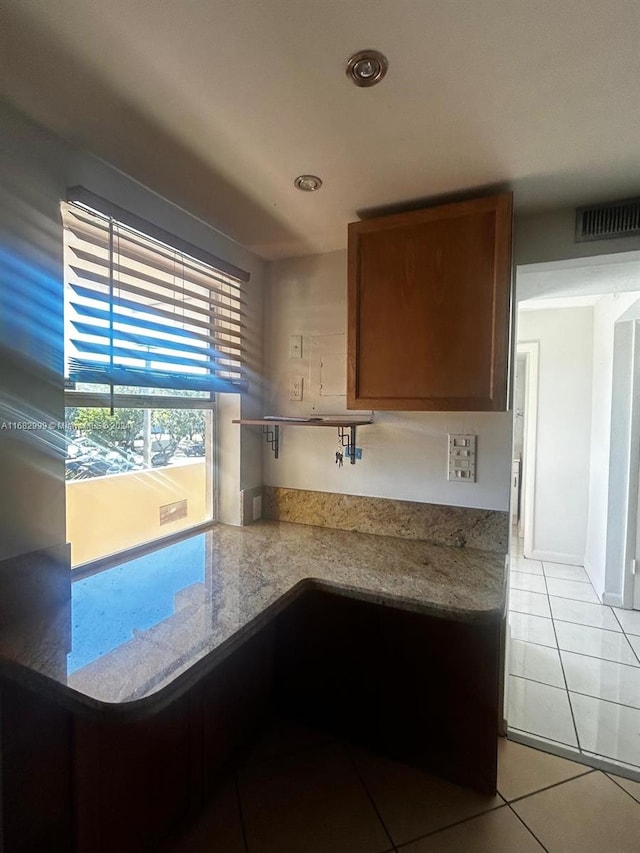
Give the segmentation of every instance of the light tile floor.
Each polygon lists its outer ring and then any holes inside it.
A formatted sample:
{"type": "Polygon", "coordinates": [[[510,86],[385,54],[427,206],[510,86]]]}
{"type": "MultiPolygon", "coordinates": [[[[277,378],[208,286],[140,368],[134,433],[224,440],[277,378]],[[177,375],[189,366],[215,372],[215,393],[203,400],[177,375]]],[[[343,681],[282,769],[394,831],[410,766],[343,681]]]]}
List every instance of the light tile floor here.
{"type": "Polygon", "coordinates": [[[601,605],[584,568],[526,559],[521,555],[519,540],[512,542],[509,613],[511,636],[507,699],[507,715],[510,736],[606,770],[617,770],[640,783],[640,612],[623,610],[601,605]]]}
{"type": "Polygon", "coordinates": [[[292,723],[281,723],[263,741],[237,773],[228,779],[195,824],[163,849],[162,853],[409,853],[597,853],[607,849],[619,853],[637,853],[640,834],[640,784],[504,739],[499,739],[498,795],[485,797],[409,767],[357,749],[292,723]]]}

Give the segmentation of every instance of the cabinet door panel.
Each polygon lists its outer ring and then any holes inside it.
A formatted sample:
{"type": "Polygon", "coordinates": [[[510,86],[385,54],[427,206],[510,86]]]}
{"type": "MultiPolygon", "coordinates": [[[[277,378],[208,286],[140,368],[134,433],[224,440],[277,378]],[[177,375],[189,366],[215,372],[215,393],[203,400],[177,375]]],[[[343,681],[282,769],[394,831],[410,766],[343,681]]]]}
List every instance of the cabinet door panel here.
{"type": "Polygon", "coordinates": [[[359,408],[435,410],[497,410],[505,407],[506,395],[506,371],[509,311],[511,195],[496,197],[350,224],[349,255],[349,406],[359,408]]]}

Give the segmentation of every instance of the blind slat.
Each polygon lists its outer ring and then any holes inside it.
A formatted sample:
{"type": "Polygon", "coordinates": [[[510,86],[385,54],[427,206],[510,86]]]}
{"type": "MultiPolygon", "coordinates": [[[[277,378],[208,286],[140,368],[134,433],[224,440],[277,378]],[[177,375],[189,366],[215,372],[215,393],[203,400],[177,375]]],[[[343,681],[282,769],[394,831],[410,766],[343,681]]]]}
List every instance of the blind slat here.
{"type": "MultiPolygon", "coordinates": [[[[202,364],[202,356],[209,357],[209,360],[226,363],[232,362],[240,366],[240,359],[231,355],[222,353],[218,350],[210,347],[204,347],[190,346],[181,341],[171,341],[158,336],[148,336],[122,330],[114,330],[112,335],[110,329],[106,327],[72,321],[72,325],[80,335],[86,335],[104,338],[116,342],[124,342],[134,344],[140,347],[154,347],[172,350],[187,354],[199,356],[202,364]]],[[[144,358],[144,350],[132,350],[132,352],[141,354],[137,357],[144,358]]],[[[152,355],[152,360],[162,360],[156,351],[152,355]]]]}
{"type": "MultiPolygon", "coordinates": [[[[153,271],[174,278],[179,278],[191,287],[199,287],[237,303],[242,306],[245,302],[238,293],[230,288],[224,279],[219,279],[203,273],[198,276],[186,274],[186,268],[182,262],[173,258],[162,259],[150,254],[145,256],[140,252],[128,251],[116,231],[113,257],[125,259],[149,268],[153,271]]],[[[68,245],[71,251],[78,257],[101,266],[107,266],[108,259],[96,254],[95,250],[106,250],[106,245],[102,237],[98,240],[89,239],[86,235],[76,243],[68,245]]]]}
{"type": "MultiPolygon", "coordinates": [[[[210,335],[200,333],[194,329],[177,328],[138,317],[136,323],[137,328],[165,333],[191,340],[199,340],[207,344],[221,343],[217,339],[210,335]]],[[[83,317],[96,320],[110,321],[112,317],[110,311],[71,302],[71,306],[83,317]]],[[[125,314],[120,314],[116,309],[113,321],[120,324],[130,324],[130,318],[125,314]]],[[[234,350],[241,352],[243,348],[233,343],[224,341],[224,350],[234,350]]]]}
{"type": "MultiPolygon", "coordinates": [[[[119,286],[121,281],[120,275],[125,275],[129,278],[167,289],[180,294],[185,298],[196,299],[221,308],[228,311],[232,311],[242,315],[243,313],[239,308],[211,295],[212,291],[207,288],[205,293],[200,293],[187,282],[181,283],[175,281],[168,281],[140,270],[121,264],[116,261],[110,266],[109,259],[102,258],[92,253],[74,247],[70,247],[78,259],[102,268],[111,269],[118,276],[114,278],[114,286],[119,286]]],[[[74,266],[75,269],[86,269],[82,266],[74,266]]],[[[114,257],[118,257],[118,252],[114,251],[114,257]]]]}
{"type": "Polygon", "coordinates": [[[79,382],[164,388],[175,390],[245,391],[243,300],[239,280],[184,255],[169,246],[128,228],[115,219],[65,205],[63,211],[66,270],[71,274],[66,283],[66,302],[69,311],[68,328],[74,330],[67,340],[68,378],[79,382]]]}
{"type": "MultiPolygon", "coordinates": [[[[188,325],[208,330],[213,329],[215,333],[212,339],[216,340],[222,334],[243,341],[243,336],[216,320],[212,323],[191,317],[188,321],[188,325]]],[[[69,286],[79,296],[106,304],[110,303],[110,296],[108,292],[96,290],[71,282],[69,286]]],[[[127,310],[142,311],[140,303],[120,297],[114,307],[114,313],[118,315],[127,310]]],[[[148,315],[176,320],[175,312],[161,309],[155,306],[145,306],[144,312],[148,315]]],[[[112,316],[107,310],[107,317],[112,316]]]]}
{"type": "Polygon", "coordinates": [[[143,236],[164,249],[170,247],[202,264],[207,268],[222,272],[240,283],[250,281],[249,273],[163,229],[81,187],[77,186],[67,190],[67,200],[74,210],[84,210],[91,215],[116,222],[143,236]]]}
{"type": "Polygon", "coordinates": [[[212,376],[184,375],[165,373],[160,371],[150,372],[133,368],[117,366],[109,370],[104,370],[92,363],[78,359],[70,359],[70,374],[75,381],[96,384],[106,384],[137,387],[144,387],[179,390],[208,391],[231,393],[247,390],[246,380],[234,381],[222,376],[212,376]]]}
{"type": "MultiPolygon", "coordinates": [[[[150,252],[144,242],[128,232],[125,237],[123,233],[117,234],[118,245],[118,254],[133,260],[147,264],[151,263],[156,265],[158,269],[172,269],[176,263],[175,252],[163,254],[158,251],[150,252]]],[[[199,269],[180,257],[180,268],[188,270],[190,274],[187,278],[200,286],[208,287],[214,290],[221,288],[232,293],[234,298],[243,304],[242,289],[230,279],[221,275],[216,275],[215,271],[199,269]]],[[[108,225],[90,225],[82,219],[83,227],[69,224],[66,228],[82,243],[86,243],[106,250],[108,246],[108,225]]]]}
{"type": "MultiPolygon", "coordinates": [[[[173,317],[177,321],[191,322],[187,314],[195,313],[201,317],[211,318],[217,310],[216,308],[211,309],[206,307],[184,302],[168,295],[157,293],[146,288],[137,286],[125,281],[114,281],[113,286],[115,290],[137,295],[149,301],[137,303],[137,310],[144,311],[149,307],[153,307],[157,304],[164,305],[172,305],[181,310],[182,314],[174,312],[173,317]]],[[[101,285],[108,287],[110,283],[109,277],[80,267],[70,266],[74,273],[83,281],[101,285]]],[[[224,322],[237,327],[241,327],[241,322],[219,315],[224,322]]],[[[116,304],[119,297],[114,295],[114,304],[116,304]]]]}
{"type": "MultiPolygon", "coordinates": [[[[109,339],[104,344],[77,339],[72,339],[72,343],[76,346],[77,350],[85,355],[94,355],[109,358],[112,354],[117,357],[129,360],[147,361],[165,365],[174,365],[185,368],[193,369],[196,375],[211,368],[212,363],[216,363],[211,359],[193,359],[187,355],[175,356],[164,353],[146,353],[135,348],[129,348],[113,345],[109,339]]],[[[242,372],[237,364],[217,365],[217,369],[241,376],[242,372]]],[[[153,371],[153,365],[144,365],[141,369],[153,371]]],[[[98,362],[106,368],[110,367],[108,363],[98,362]]]]}

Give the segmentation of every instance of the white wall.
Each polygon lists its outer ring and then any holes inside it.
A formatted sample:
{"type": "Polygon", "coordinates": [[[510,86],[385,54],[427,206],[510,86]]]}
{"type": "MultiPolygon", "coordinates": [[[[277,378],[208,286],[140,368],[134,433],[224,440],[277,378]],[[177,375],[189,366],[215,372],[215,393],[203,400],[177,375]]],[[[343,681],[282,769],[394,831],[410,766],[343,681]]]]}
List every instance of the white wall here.
{"type": "MultiPolygon", "coordinates": [[[[363,459],[354,465],[347,464],[341,469],[336,466],[337,432],[329,428],[282,427],[280,457],[275,461],[269,449],[265,448],[264,467],[265,481],[268,485],[503,510],[508,510],[510,477],[511,413],[439,413],[375,412],[375,424],[359,428],[356,442],[363,450],[363,459]],[[477,481],[474,485],[447,482],[447,436],[449,432],[476,433],[478,437],[477,481]]],[[[347,319],[346,251],[270,263],[265,339],[267,343],[268,375],[270,379],[265,396],[267,414],[310,415],[310,393],[300,403],[288,401],[289,375],[303,375],[307,392],[311,392],[311,363],[308,344],[310,336],[346,333],[347,319]],[[303,359],[289,358],[289,335],[303,335],[303,359]]]]}
{"type": "Polygon", "coordinates": [[[605,603],[630,607],[638,600],[633,593],[638,581],[631,571],[631,560],[637,557],[638,480],[640,468],[640,413],[638,403],[640,399],[640,302],[635,302],[619,318],[614,327],[612,409],[610,447],[605,592],[604,599],[605,603]]]}
{"type": "Polygon", "coordinates": [[[593,362],[593,309],[589,307],[519,312],[517,342],[539,341],[538,419],[535,476],[533,550],[529,557],[582,565],[585,553],[589,490],[590,433],[593,362]]]}
{"type": "Polygon", "coordinates": [[[593,372],[589,498],[585,560],[584,564],[597,593],[601,596],[605,588],[605,578],[607,542],[607,521],[609,497],[612,403],[615,322],[640,295],[636,292],[604,295],[594,307],[593,350],[593,372]]]}
{"type": "MultiPolygon", "coordinates": [[[[246,323],[253,341],[249,351],[252,390],[242,400],[242,415],[250,416],[261,412],[262,326],[262,286],[263,262],[219,233],[97,159],[74,148],[0,104],[0,421],[28,420],[63,421],[62,231],[58,206],[68,187],[80,185],[251,272],[252,279],[247,288],[246,323]]],[[[0,559],[65,542],[64,499],[64,456],[59,438],[46,429],[23,434],[0,429],[0,469],[3,478],[0,493],[0,559]]],[[[247,430],[240,440],[242,456],[234,486],[235,491],[262,483],[260,438],[247,430]]],[[[236,431],[240,428],[226,422],[220,428],[236,431]]]]}
{"type": "MultiPolygon", "coordinates": [[[[79,184],[252,272],[246,319],[255,344],[249,350],[252,392],[240,402],[243,417],[264,414],[260,391],[262,348],[261,335],[262,261],[206,225],[95,158],[76,149],[2,105],[0,109],[0,392],[5,407],[0,415],[62,419],[61,279],[62,261],[58,204],[68,186],[79,184]]],[[[508,415],[396,414],[379,415],[379,425],[361,430],[358,443],[365,449],[364,463],[337,471],[332,466],[335,438],[316,429],[311,440],[303,430],[283,429],[283,454],[276,465],[266,449],[266,482],[413,498],[503,509],[507,507],[511,440],[508,415]],[[478,431],[478,484],[448,484],[444,478],[446,431],[478,431]],[[287,446],[295,451],[285,456],[287,446]]],[[[60,450],[39,436],[21,436],[0,434],[0,459],[3,487],[0,491],[0,558],[64,541],[63,465],[60,450]]],[[[273,264],[270,319],[276,336],[269,351],[277,384],[288,371],[283,366],[282,346],[290,330],[327,333],[346,326],[344,253],[273,264]],[[302,292],[292,297],[291,290],[298,285],[302,292]],[[273,316],[282,305],[284,317],[273,316]]],[[[518,265],[640,249],[640,238],[573,244],[573,210],[563,210],[516,218],[514,258],[518,265]]],[[[226,417],[218,428],[235,432],[226,445],[241,448],[239,465],[230,464],[234,489],[260,486],[264,443],[259,431],[232,426],[226,417]]],[[[238,498],[223,502],[231,517],[237,516],[238,498]]],[[[224,455],[227,463],[235,450],[224,455]]]]}
{"type": "MultiPolygon", "coordinates": [[[[264,482],[270,485],[397,498],[499,509],[508,509],[511,460],[511,414],[397,413],[375,412],[376,425],[358,430],[358,444],[364,451],[363,461],[339,470],[335,465],[336,437],[332,430],[285,427],[281,432],[282,446],[279,460],[274,460],[270,450],[264,445],[264,482]],[[446,482],[446,433],[452,431],[478,433],[478,482],[473,485],[446,482]]],[[[269,285],[265,318],[267,372],[271,385],[265,397],[265,414],[310,414],[308,394],[301,404],[288,401],[289,376],[302,374],[307,385],[311,377],[308,358],[294,363],[288,357],[289,334],[316,335],[346,333],[346,252],[341,251],[323,255],[279,261],[269,264],[269,285]]],[[[640,251],[640,238],[574,243],[575,211],[569,208],[516,217],[514,231],[514,263],[521,265],[640,251]]]]}
{"type": "MultiPolygon", "coordinates": [[[[579,258],[588,258],[621,253],[636,252],[640,251],[640,236],[580,242],[575,242],[575,208],[563,208],[516,216],[514,232],[514,260],[517,265],[537,264],[579,258]]],[[[527,294],[526,299],[535,294],[527,294]]]]}

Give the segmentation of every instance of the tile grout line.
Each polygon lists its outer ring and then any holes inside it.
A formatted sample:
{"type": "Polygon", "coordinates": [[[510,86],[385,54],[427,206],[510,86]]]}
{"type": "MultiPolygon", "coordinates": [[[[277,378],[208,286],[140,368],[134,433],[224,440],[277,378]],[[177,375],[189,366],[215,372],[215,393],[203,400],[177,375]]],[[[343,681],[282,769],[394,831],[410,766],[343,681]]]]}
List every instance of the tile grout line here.
{"type": "Polygon", "coordinates": [[[507,736],[515,742],[556,756],[592,769],[601,771],[605,773],[616,773],[632,781],[640,783],[639,773],[640,766],[621,761],[612,757],[586,749],[579,750],[560,741],[554,740],[526,730],[510,727],[507,736]],[[627,772],[632,772],[633,776],[624,776],[627,772]],[[553,751],[558,747],[562,751],[553,751]]]}
{"type": "MultiPolygon", "coordinates": [[[[569,694],[568,684],[563,661],[558,649],[558,656],[560,663],[563,678],[565,685],[566,695],[570,710],[572,722],[575,734],[577,748],[582,753],[574,712],[569,694]]],[[[544,574],[545,584],[547,591],[547,601],[549,609],[552,615],[552,625],[557,646],[559,650],[558,637],[549,599],[549,595],[546,574],[544,574]]],[[[543,564],[543,574],[544,572],[544,562],[543,564]]]]}
{"type": "MultiPolygon", "coordinates": [[[[631,798],[638,805],[640,805],[640,801],[635,797],[614,778],[610,775],[610,771],[603,771],[607,777],[631,798]]],[[[635,781],[633,780],[627,780],[630,781],[635,781]]]]}
{"type": "Polygon", "coordinates": [[[552,575],[548,575],[550,580],[554,580],[572,583],[576,583],[587,584],[593,587],[590,580],[584,580],[573,578],[564,578],[552,575]]]}
{"type": "MultiPolygon", "coordinates": [[[[510,606],[509,612],[519,613],[523,615],[533,616],[537,616],[539,618],[544,618],[551,619],[551,617],[546,617],[539,614],[528,611],[524,611],[518,610],[510,606]]],[[[536,593],[534,594],[539,595],[542,597],[548,597],[541,593],[536,593]]]]}
{"type": "Polygon", "coordinates": [[[552,617],[556,622],[560,622],[564,624],[572,625],[604,631],[610,634],[620,636],[621,632],[614,629],[593,625],[586,624],[583,622],[576,622],[564,619],[561,619],[552,617]]]}
{"type": "Polygon", "coordinates": [[[541,648],[553,649],[560,650],[555,646],[551,646],[544,643],[541,643],[528,640],[520,639],[522,638],[512,636],[511,639],[512,642],[517,642],[524,643],[528,645],[532,645],[537,646],[541,648]]]}
{"type": "MultiPolygon", "coordinates": [[[[556,619],[555,621],[563,622],[567,624],[575,624],[583,627],[596,628],[599,630],[606,630],[610,633],[620,634],[625,632],[617,631],[613,629],[602,628],[599,626],[588,625],[583,622],[576,622],[565,619],[556,619]]],[[[509,606],[509,612],[519,613],[523,615],[532,616],[545,619],[554,619],[553,615],[547,616],[527,610],[518,610],[517,607],[509,606]]],[[[545,593],[538,593],[527,590],[521,590],[515,589],[516,592],[524,592],[548,599],[551,597],[556,598],[563,598],[559,596],[550,596],[545,593]]],[[[592,605],[592,602],[587,602],[576,599],[565,599],[565,601],[571,601],[582,604],[592,605]]],[[[549,612],[553,613],[549,602],[549,612]]]]}
{"type": "MultiPolygon", "coordinates": [[[[576,625],[582,627],[593,628],[597,630],[607,631],[609,633],[619,635],[625,631],[617,631],[617,630],[600,626],[586,624],[583,622],[577,622],[565,619],[556,618],[552,616],[551,618],[558,622],[566,624],[576,625]]],[[[585,604],[593,604],[590,602],[579,602],[585,604]]],[[[602,606],[606,607],[606,605],[593,605],[596,606],[602,606]]],[[[557,597],[556,595],[551,597],[557,597]]],[[[546,618],[545,616],[540,618],[546,618]]]]}
{"type": "MultiPolygon", "coordinates": [[[[583,773],[578,773],[574,776],[564,779],[541,788],[508,801],[508,805],[518,802],[546,791],[550,790],[559,786],[595,772],[604,772],[587,765],[579,765],[582,767],[586,768],[583,773]]],[[[570,759],[566,759],[565,760],[570,761],[570,759]]]]}
{"type": "MultiPolygon", "coordinates": [[[[585,751],[580,744],[580,739],[578,733],[573,706],[571,699],[571,693],[615,705],[638,711],[640,709],[633,706],[617,702],[598,696],[591,696],[590,694],[579,691],[569,691],[563,659],[561,652],[564,651],[573,654],[596,660],[601,660],[622,666],[628,666],[633,669],[638,669],[632,664],[625,663],[619,660],[615,661],[605,658],[585,654],[565,649],[561,649],[559,644],[556,625],[556,621],[566,622],[566,620],[556,620],[551,608],[550,595],[548,591],[547,577],[544,564],[542,560],[543,575],[545,579],[545,585],[547,589],[547,596],[555,638],[564,680],[575,733],[578,746],[578,750],[581,755],[586,755],[585,751]]],[[[607,607],[612,613],[616,622],[620,628],[620,631],[593,626],[586,626],[581,623],[567,623],[578,625],[582,627],[591,627],[597,630],[609,630],[609,633],[622,634],[631,650],[633,656],[640,662],[640,657],[631,643],[623,626],[614,609],[599,602],[595,606],[607,607]]],[[[539,682],[535,679],[527,679],[526,676],[512,676],[521,678],[545,685],[545,682],[539,682]]],[[[557,598],[566,598],[563,596],[553,596],[557,598]]],[[[539,737],[536,733],[532,732],[530,734],[539,737]]],[[[601,757],[606,761],[606,756],[601,757]]],[[[580,599],[568,599],[578,601],[580,599]]],[[[580,602],[587,604],[592,602],[580,602]]],[[[638,765],[630,765],[633,767],[638,765]]],[[[589,582],[592,587],[594,586],[589,582]]]]}
{"type": "Polygon", "coordinates": [[[551,616],[540,616],[537,614],[533,614],[528,612],[516,610],[509,606],[508,611],[510,613],[519,613],[520,615],[535,616],[536,618],[545,619],[549,621],[551,620],[551,616]]]}
{"type": "MultiPolygon", "coordinates": [[[[627,704],[627,703],[618,702],[601,696],[595,696],[592,694],[577,690],[570,690],[567,688],[565,692],[593,699],[633,710],[640,712],[640,707],[627,704]]],[[[533,683],[554,688],[561,691],[565,688],[525,676],[512,673],[508,673],[510,677],[516,678],[533,683]]],[[[630,668],[636,670],[639,668],[631,666],[630,668]]],[[[562,741],[555,741],[561,744],[562,741]]],[[[633,764],[630,766],[639,766],[633,764]]],[[[530,734],[536,734],[532,732],[530,734]]],[[[549,740],[553,740],[551,737],[549,740]]]]}
{"type": "Polygon", "coordinates": [[[377,805],[360,772],[349,745],[344,742],[342,745],[346,752],[353,769],[373,808],[375,813],[387,836],[391,845],[392,851],[397,851],[397,847],[385,822],[382,817],[377,805]]]}
{"type": "MultiPolygon", "coordinates": [[[[576,622],[571,620],[558,618],[551,616],[544,616],[526,611],[521,611],[509,606],[508,613],[516,613],[520,615],[531,616],[540,619],[544,619],[548,621],[552,620],[566,624],[576,625],[580,627],[584,627],[604,631],[608,633],[617,635],[624,634],[627,639],[631,636],[637,637],[640,641],[640,635],[630,634],[623,629],[617,630],[597,625],[592,625],[581,622],[576,622]]],[[[593,604],[590,602],[584,602],[580,601],[577,603],[588,604],[593,604]]],[[[606,605],[596,605],[595,606],[609,607],[606,605]]],[[[545,596],[545,593],[534,593],[545,596]]],[[[519,590],[525,592],[529,592],[529,590],[519,590]]],[[[558,596],[546,596],[558,598],[558,596]]],[[[572,600],[579,601],[574,599],[564,599],[567,600],[572,600]]]]}
{"type": "MultiPolygon", "coordinates": [[[[552,575],[548,577],[552,580],[567,581],[567,582],[588,584],[592,585],[589,580],[581,580],[573,578],[563,578],[552,575]]],[[[510,569],[510,574],[525,574],[531,577],[547,577],[542,573],[538,573],[522,571],[518,569],[510,569]]]]}
{"type": "Polygon", "coordinates": [[[496,791],[496,795],[503,801],[499,804],[491,808],[455,821],[451,823],[410,839],[397,846],[397,853],[402,853],[402,849],[424,839],[429,838],[449,830],[462,824],[470,822],[476,819],[497,811],[509,806],[506,800],[496,791]]]}
{"type": "MultiPolygon", "coordinates": [[[[632,663],[631,664],[620,660],[615,660],[611,658],[603,657],[597,655],[587,654],[582,652],[578,652],[571,649],[557,647],[559,652],[564,652],[568,654],[572,654],[580,657],[584,657],[592,660],[596,660],[628,667],[635,670],[640,670],[640,666],[632,663]]],[[[618,632],[610,632],[614,634],[618,632]]]]}
{"type": "MultiPolygon", "coordinates": [[[[509,673],[510,677],[521,679],[521,680],[537,684],[544,686],[551,687],[557,690],[568,692],[565,688],[556,684],[552,684],[529,677],[525,675],[521,675],[512,673],[509,673]]],[[[590,695],[588,694],[581,694],[584,695],[590,695]]],[[[597,696],[592,698],[598,698],[597,696]]],[[[550,647],[544,647],[547,648],[552,648],[550,647]]]]}
{"type": "MultiPolygon", "coordinates": [[[[632,669],[640,669],[640,666],[635,664],[591,654],[587,654],[583,652],[578,652],[572,649],[563,648],[559,646],[553,646],[543,643],[521,638],[522,637],[511,636],[512,642],[517,642],[537,646],[542,648],[555,649],[560,652],[564,652],[575,655],[592,659],[629,667],[632,669]]],[[[579,627],[593,627],[591,626],[583,626],[578,623],[564,623],[567,624],[575,624],[579,627]]],[[[609,631],[609,633],[619,636],[621,632],[609,631]]],[[[594,630],[606,630],[604,629],[594,628],[594,630]]],[[[640,657],[637,662],[640,664],[640,657]]],[[[516,612],[510,610],[509,613],[516,612]]],[[[537,617],[541,619],[547,617],[537,617]]],[[[519,614],[522,615],[530,615],[528,614],[519,614]]]]}
{"type": "MultiPolygon", "coordinates": [[[[635,648],[629,639],[622,623],[616,613],[614,608],[612,606],[611,610],[614,617],[618,623],[626,640],[628,644],[631,648],[632,652],[640,664],[640,655],[637,653],[635,648]]],[[[635,636],[634,634],[630,636],[635,636]]]]}
{"type": "Polygon", "coordinates": [[[507,803],[507,806],[515,816],[536,841],[545,852],[546,853],[551,853],[548,849],[540,840],[530,827],[526,823],[522,817],[512,808],[511,803],[507,803]]]}
{"type": "MultiPolygon", "coordinates": [[[[509,805],[506,799],[496,790],[496,794],[501,801],[498,805],[488,809],[466,817],[418,836],[412,838],[400,844],[395,843],[379,811],[374,799],[361,775],[348,744],[343,744],[354,768],[355,772],[365,791],[392,845],[392,850],[398,853],[405,847],[423,839],[432,836],[450,829],[461,824],[466,823],[482,816],[498,810],[509,805]]],[[[586,775],[590,772],[593,772],[593,768],[584,773],[579,775],[586,775]]]]}
{"type": "MultiPolygon", "coordinates": [[[[556,621],[551,608],[551,604],[548,589],[547,577],[545,569],[544,562],[542,561],[543,576],[547,592],[546,596],[552,623],[562,673],[565,686],[565,691],[570,710],[574,731],[576,738],[577,747],[579,754],[584,755],[584,751],[581,746],[576,723],[574,711],[565,671],[564,663],[559,645],[557,632],[555,622],[556,621]]],[[[616,614],[612,611],[615,618],[620,627],[628,645],[631,646],[631,644],[627,638],[621,623],[616,614]]],[[[609,700],[605,700],[600,697],[592,697],[587,694],[580,694],[576,692],[577,695],[584,695],[588,698],[592,698],[598,701],[611,701],[609,700]]],[[[522,676],[512,676],[522,678],[525,680],[536,681],[533,679],[527,679],[522,676]]],[[[529,734],[540,737],[534,731],[529,734]]],[[[612,663],[621,663],[617,661],[612,661],[612,663]]],[[[635,651],[632,646],[632,651],[635,655],[635,651]]],[[[632,706],[623,706],[632,709],[632,706]]],[[[563,598],[563,596],[555,596],[558,598],[563,598]]],[[[611,633],[621,633],[616,631],[617,632],[612,631],[611,633]]],[[[543,682],[536,682],[537,683],[546,684],[543,682]]],[[[585,626],[589,628],[594,626],[585,626]]],[[[592,656],[584,655],[586,657],[590,657],[592,656]]],[[[557,742],[561,744],[563,742],[559,741],[557,742]]],[[[613,704],[621,704],[619,703],[610,703],[613,704]]],[[[591,602],[583,602],[587,604],[591,602]]],[[[528,614],[532,616],[536,614],[528,614]]],[[[565,620],[557,620],[561,622],[565,620]]],[[[579,623],[571,623],[574,624],[581,624],[579,623]]],[[[548,686],[555,686],[553,685],[545,685],[548,686]]]]}
{"type": "MultiPolygon", "coordinates": [[[[580,628],[590,628],[595,631],[605,631],[609,634],[613,634],[617,637],[624,636],[640,664],[640,657],[636,654],[632,644],[629,641],[629,636],[636,637],[636,634],[628,635],[625,630],[620,631],[616,631],[612,628],[603,628],[598,625],[585,625],[584,622],[571,622],[567,619],[557,619],[552,616],[540,616],[536,613],[528,613],[523,610],[515,610],[510,607],[508,613],[516,613],[520,616],[532,616],[538,619],[545,619],[549,622],[562,622],[563,625],[576,625],[580,628]]],[[[535,640],[522,640],[518,637],[512,637],[513,640],[517,640],[521,643],[530,643],[534,646],[546,646],[547,649],[560,648],[559,646],[549,646],[545,643],[536,643],[535,640]]],[[[583,652],[576,652],[572,649],[562,649],[563,652],[570,652],[575,655],[581,655],[584,657],[599,657],[596,655],[588,655],[583,652]]],[[[613,663],[623,663],[623,661],[610,661],[613,663]]],[[[610,658],[599,658],[599,660],[610,660],[610,658]]],[[[538,595],[544,595],[543,591],[535,594],[538,595]]],[[[635,666],[631,662],[625,666],[635,666]]],[[[523,593],[529,590],[522,590],[523,593]]]]}
{"type": "MultiPolygon", "coordinates": [[[[627,708],[634,711],[640,712],[640,707],[638,707],[619,702],[616,702],[612,700],[597,696],[593,696],[590,694],[580,692],[580,691],[573,690],[568,692],[570,693],[603,702],[620,707],[627,708]]],[[[631,764],[630,766],[639,766],[631,764]]]]}
{"type": "MultiPolygon", "coordinates": [[[[547,600],[553,626],[554,635],[556,639],[556,646],[560,660],[561,668],[565,685],[565,691],[567,696],[577,743],[578,754],[583,757],[587,758],[591,758],[580,744],[580,739],[578,733],[574,710],[569,689],[563,660],[561,652],[565,651],[569,653],[596,660],[601,660],[622,666],[627,666],[633,669],[637,667],[633,664],[625,663],[619,660],[611,660],[593,655],[587,655],[582,653],[560,648],[557,631],[556,621],[568,624],[574,624],[581,627],[590,627],[598,630],[609,631],[609,633],[622,634],[631,650],[633,657],[640,662],[640,656],[630,641],[628,636],[621,621],[613,608],[603,605],[600,601],[594,602],[590,602],[579,599],[573,599],[560,595],[553,596],[553,597],[567,600],[573,600],[580,603],[589,604],[595,604],[595,606],[606,607],[612,612],[614,618],[620,629],[619,631],[599,626],[586,625],[582,622],[572,622],[562,619],[556,619],[551,606],[547,574],[545,568],[544,561],[541,561],[545,586],[547,590],[547,600]]],[[[580,695],[589,698],[637,711],[640,709],[633,706],[617,702],[598,696],[592,696],[587,693],[583,693],[579,691],[572,691],[576,696],[580,695]]],[[[605,762],[609,760],[606,756],[600,756],[595,752],[593,758],[598,759],[605,762]]],[[[528,679],[524,676],[512,676],[521,678],[545,685],[545,682],[539,682],[534,679],[528,679]]],[[[596,769],[607,774],[612,771],[595,768],[591,765],[585,765],[593,767],[591,773],[596,769]]],[[[520,612],[524,615],[536,616],[539,614],[527,613],[520,611],[512,611],[515,612],[520,612]]],[[[624,788],[623,789],[635,802],[639,802],[624,788]]],[[[542,737],[534,732],[529,733],[535,737],[542,737]]],[[[595,594],[596,593],[590,580],[588,582],[595,594]]],[[[542,644],[531,644],[538,645],[548,648],[553,648],[542,644]]],[[[535,592],[532,590],[520,590],[523,592],[535,592]]],[[[631,768],[637,769],[637,765],[630,765],[631,768]]],[[[558,745],[563,745],[561,741],[557,741],[558,745]]],[[[559,580],[570,580],[560,578],[559,580]]],[[[574,580],[576,582],[587,582],[574,580]]],[[[519,642],[529,642],[525,640],[519,642]]],[[[515,590],[519,587],[513,587],[515,590]]],[[[542,617],[538,616],[538,618],[548,618],[542,617]]]]}
{"type": "MultiPolygon", "coordinates": [[[[512,584],[511,585],[511,590],[514,590],[520,592],[532,592],[536,594],[545,594],[538,591],[534,589],[531,589],[519,587],[512,584]]],[[[531,576],[534,577],[542,577],[540,576],[531,576]]]]}
{"type": "MultiPolygon", "coordinates": [[[[573,624],[578,626],[595,630],[605,631],[611,634],[621,635],[625,633],[622,628],[619,629],[605,626],[602,622],[599,624],[595,624],[585,621],[575,621],[574,619],[570,619],[558,617],[551,617],[556,619],[556,621],[566,624],[573,624]]],[[[575,600],[576,603],[583,604],[589,607],[593,607],[600,608],[600,610],[610,610],[609,606],[596,603],[579,601],[575,600]]],[[[554,598],[562,598],[559,596],[550,596],[554,598]]],[[[562,599],[566,601],[570,599],[562,599]]]]}
{"type": "Polygon", "coordinates": [[[581,580],[574,578],[563,578],[550,574],[548,576],[545,567],[545,562],[551,562],[549,561],[541,561],[542,564],[543,574],[553,580],[561,580],[573,582],[586,583],[590,584],[595,594],[595,590],[587,572],[583,565],[579,566],[571,564],[563,564],[549,563],[552,565],[561,565],[568,566],[572,568],[581,569],[586,576],[588,580],[581,580]]]}
{"type": "MultiPolygon", "coordinates": [[[[597,606],[603,606],[599,600],[594,601],[590,601],[585,599],[577,598],[565,595],[559,595],[555,593],[551,593],[547,592],[547,595],[556,598],[558,598],[569,601],[575,601],[584,604],[589,604],[597,606]]],[[[552,577],[551,580],[555,580],[552,577]]]]}

